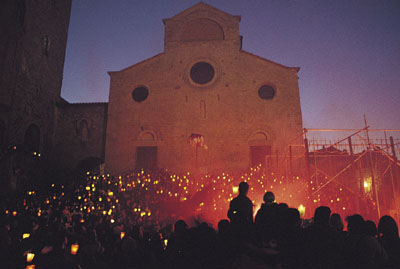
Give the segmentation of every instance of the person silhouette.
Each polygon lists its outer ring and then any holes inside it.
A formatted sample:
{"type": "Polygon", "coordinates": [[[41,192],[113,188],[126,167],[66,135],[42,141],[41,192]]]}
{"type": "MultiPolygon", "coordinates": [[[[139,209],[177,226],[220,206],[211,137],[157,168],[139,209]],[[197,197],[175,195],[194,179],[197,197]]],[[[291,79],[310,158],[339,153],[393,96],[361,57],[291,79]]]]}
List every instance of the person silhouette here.
{"type": "Polygon", "coordinates": [[[242,181],[239,185],[239,192],[238,196],[231,201],[228,212],[228,217],[232,225],[236,225],[245,226],[253,224],[253,204],[251,200],[247,196],[248,191],[249,187],[248,183],[242,181]]]}

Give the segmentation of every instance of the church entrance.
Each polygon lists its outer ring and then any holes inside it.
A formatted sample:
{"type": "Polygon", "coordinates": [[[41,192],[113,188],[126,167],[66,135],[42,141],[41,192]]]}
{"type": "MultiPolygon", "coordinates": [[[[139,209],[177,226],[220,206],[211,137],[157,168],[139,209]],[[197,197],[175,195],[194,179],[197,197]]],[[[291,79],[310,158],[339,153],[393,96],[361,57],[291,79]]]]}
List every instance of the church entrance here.
{"type": "Polygon", "coordinates": [[[153,170],[157,169],[157,147],[155,146],[145,146],[141,147],[137,147],[136,150],[136,162],[135,167],[136,169],[153,170]]]}
{"type": "Polygon", "coordinates": [[[271,148],[270,146],[266,146],[262,145],[264,146],[250,146],[250,150],[251,164],[252,167],[262,164],[264,167],[266,164],[266,157],[271,154],[271,148]]]}

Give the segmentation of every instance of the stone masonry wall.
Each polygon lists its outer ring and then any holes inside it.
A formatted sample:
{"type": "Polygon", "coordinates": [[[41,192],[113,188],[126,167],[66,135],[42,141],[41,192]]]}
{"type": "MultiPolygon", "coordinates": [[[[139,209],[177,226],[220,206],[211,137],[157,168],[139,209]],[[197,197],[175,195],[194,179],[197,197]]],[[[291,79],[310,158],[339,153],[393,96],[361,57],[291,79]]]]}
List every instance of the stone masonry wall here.
{"type": "Polygon", "coordinates": [[[88,158],[94,158],[105,161],[104,160],[105,137],[107,108],[108,104],[104,103],[74,104],[63,103],[58,105],[58,123],[56,133],[57,141],[53,153],[54,159],[57,163],[62,164],[62,168],[67,168],[71,170],[75,169],[80,162],[88,158]]]}
{"type": "MultiPolygon", "coordinates": [[[[118,72],[109,72],[111,76],[106,148],[106,170],[114,172],[134,169],[137,155],[136,149],[140,146],[157,146],[157,166],[176,171],[186,171],[198,168],[202,172],[222,171],[226,169],[230,171],[245,169],[250,166],[250,147],[253,137],[266,136],[266,142],[262,144],[271,147],[271,152],[286,153],[289,141],[301,143],[302,123],[297,73],[298,69],[283,66],[241,50],[239,42],[238,27],[238,16],[229,16],[205,4],[201,3],[170,19],[164,20],[166,27],[165,52],[118,72]],[[227,39],[195,41],[179,40],[179,34],[185,26],[184,22],[193,17],[197,19],[202,17],[219,23],[227,39]],[[190,68],[197,62],[208,62],[216,72],[211,82],[201,85],[194,83],[190,76],[190,68]],[[272,100],[264,100],[259,97],[258,90],[263,85],[269,85],[274,87],[277,92],[272,100]],[[132,91],[139,86],[145,86],[149,92],[148,98],[141,103],[132,99],[132,91]],[[201,134],[208,149],[201,147],[196,150],[189,142],[191,134],[201,134]],[[298,142],[292,140],[299,136],[298,142]]],[[[219,36],[212,33],[208,36],[219,36]]],[[[206,38],[208,33],[202,33],[206,38]]]]}

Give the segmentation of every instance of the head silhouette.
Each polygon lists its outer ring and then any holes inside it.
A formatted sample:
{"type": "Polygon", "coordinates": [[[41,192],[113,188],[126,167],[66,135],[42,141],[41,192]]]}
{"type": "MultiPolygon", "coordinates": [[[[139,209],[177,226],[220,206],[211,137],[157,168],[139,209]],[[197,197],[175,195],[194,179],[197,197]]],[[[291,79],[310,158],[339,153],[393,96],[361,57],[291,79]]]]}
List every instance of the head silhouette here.
{"type": "Polygon", "coordinates": [[[275,201],[275,197],[273,192],[269,192],[269,191],[265,193],[263,199],[265,203],[270,204],[274,202],[275,201]]]}
{"type": "Polygon", "coordinates": [[[338,231],[343,231],[344,227],[344,225],[340,215],[336,213],[335,213],[331,215],[330,220],[330,226],[334,229],[338,231]]]}
{"type": "Polygon", "coordinates": [[[316,224],[323,225],[329,225],[330,216],[331,212],[330,208],[325,206],[321,206],[317,208],[316,209],[314,215],[314,221],[316,224]]]}
{"type": "Polygon", "coordinates": [[[378,235],[382,236],[384,238],[396,239],[399,237],[398,233],[398,227],[394,219],[391,217],[387,215],[383,216],[382,216],[378,224],[378,235]]]}
{"type": "Polygon", "coordinates": [[[346,217],[346,220],[348,224],[347,226],[349,234],[365,234],[365,222],[362,216],[357,214],[346,217]]]}
{"type": "Polygon", "coordinates": [[[239,185],[239,195],[247,195],[249,188],[249,187],[248,183],[245,182],[241,182],[239,185]]]}
{"type": "Polygon", "coordinates": [[[182,233],[186,231],[187,229],[187,225],[185,221],[183,220],[177,220],[175,224],[174,229],[176,233],[182,233]]]}
{"type": "Polygon", "coordinates": [[[218,233],[221,234],[227,234],[229,229],[230,224],[228,220],[227,219],[223,219],[218,222],[218,233]]]}

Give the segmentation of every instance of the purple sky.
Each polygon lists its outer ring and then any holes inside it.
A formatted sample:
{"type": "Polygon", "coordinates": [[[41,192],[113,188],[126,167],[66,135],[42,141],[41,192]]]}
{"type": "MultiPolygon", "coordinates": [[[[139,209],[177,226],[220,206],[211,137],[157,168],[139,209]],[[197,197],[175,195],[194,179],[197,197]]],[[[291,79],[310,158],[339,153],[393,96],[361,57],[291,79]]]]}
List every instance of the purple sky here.
{"type": "MultiPolygon", "coordinates": [[[[243,37],[243,49],[252,53],[287,66],[300,66],[299,82],[304,128],[360,128],[364,126],[363,114],[366,113],[369,125],[373,128],[400,129],[400,0],[210,0],[205,2],[215,7],[234,15],[241,15],[240,33],[243,37]]],[[[108,102],[109,78],[107,71],[117,71],[153,56],[163,51],[163,18],[169,18],[199,2],[197,1],[180,0],[73,0],[63,80],[62,96],[70,102],[108,102]]]]}

